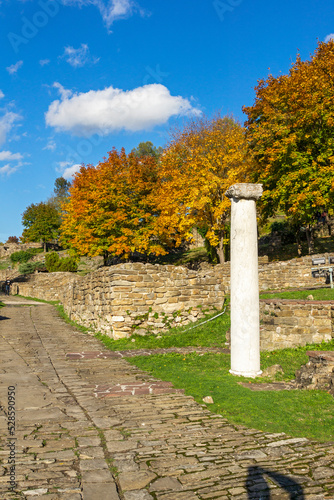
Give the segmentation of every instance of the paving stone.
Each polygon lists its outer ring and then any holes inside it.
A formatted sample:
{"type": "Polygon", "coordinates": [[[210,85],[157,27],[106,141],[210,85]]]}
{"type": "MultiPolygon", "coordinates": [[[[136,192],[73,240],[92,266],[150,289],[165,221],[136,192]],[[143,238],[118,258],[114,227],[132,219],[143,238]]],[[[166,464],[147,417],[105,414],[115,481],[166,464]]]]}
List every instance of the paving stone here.
{"type": "Polygon", "coordinates": [[[121,500],[117,492],[115,484],[111,484],[107,483],[105,484],[93,483],[84,483],[82,488],[83,494],[83,500],[121,500]]]}
{"type": "MultiPolygon", "coordinates": [[[[38,493],[18,497],[8,491],[8,453],[4,447],[0,452],[0,475],[0,499],[33,498],[72,500],[120,500],[197,500],[201,499],[234,500],[259,499],[262,492],[267,492],[271,499],[284,500],[294,495],[294,500],[334,500],[334,443],[319,443],[302,438],[292,438],[282,433],[268,433],[233,425],[219,415],[211,414],[207,408],[196,403],[193,398],[174,391],[171,384],[159,381],[126,362],[125,358],[139,352],[108,353],[97,339],[77,331],[59,318],[55,309],[48,305],[19,308],[14,305],[2,311],[9,319],[0,323],[0,437],[3,443],[8,438],[6,410],[7,386],[15,384],[18,403],[16,441],[16,478],[19,490],[38,493]],[[114,387],[127,389],[115,397],[96,397],[96,387],[105,392],[114,387]],[[120,474],[115,479],[109,468],[109,458],[120,474]],[[80,358],[70,360],[66,353],[80,353],[80,358]],[[80,472],[83,492],[79,483],[80,472]]],[[[144,350],[147,356],[153,351],[144,350]]]]}
{"type": "Polygon", "coordinates": [[[132,490],[136,490],[144,488],[152,482],[152,480],[156,478],[156,474],[148,471],[138,471],[133,473],[129,472],[120,474],[118,477],[121,488],[125,491],[132,490]]]}
{"type": "Polygon", "coordinates": [[[127,500],[152,500],[153,497],[145,490],[132,490],[134,491],[129,491],[124,493],[124,499],[127,500]]]}

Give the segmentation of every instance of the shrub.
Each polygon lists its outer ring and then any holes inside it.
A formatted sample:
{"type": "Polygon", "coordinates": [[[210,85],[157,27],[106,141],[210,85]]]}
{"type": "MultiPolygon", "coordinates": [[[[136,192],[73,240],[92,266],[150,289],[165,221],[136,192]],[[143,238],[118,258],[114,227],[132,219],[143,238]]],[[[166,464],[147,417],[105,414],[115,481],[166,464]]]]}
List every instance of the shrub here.
{"type": "Polygon", "coordinates": [[[28,263],[24,263],[20,264],[18,269],[21,274],[30,274],[34,272],[36,270],[44,270],[45,268],[45,264],[42,262],[26,262],[28,263]]]}
{"type": "Polygon", "coordinates": [[[57,270],[64,272],[76,272],[78,268],[78,264],[76,259],[74,258],[76,257],[67,257],[59,260],[59,269],[57,270]]]}
{"type": "Polygon", "coordinates": [[[47,254],[45,260],[46,267],[49,272],[77,272],[78,264],[75,258],[76,257],[72,257],[60,258],[56,252],[52,252],[47,254]]]}
{"type": "Polygon", "coordinates": [[[48,272],[53,272],[58,270],[59,261],[60,261],[59,255],[55,252],[50,252],[52,253],[48,253],[45,258],[45,264],[48,272]]]}
{"type": "Polygon", "coordinates": [[[16,262],[23,263],[28,262],[33,256],[34,255],[32,251],[30,250],[25,251],[21,250],[22,251],[18,251],[11,254],[10,259],[13,264],[18,263],[16,262]]]}

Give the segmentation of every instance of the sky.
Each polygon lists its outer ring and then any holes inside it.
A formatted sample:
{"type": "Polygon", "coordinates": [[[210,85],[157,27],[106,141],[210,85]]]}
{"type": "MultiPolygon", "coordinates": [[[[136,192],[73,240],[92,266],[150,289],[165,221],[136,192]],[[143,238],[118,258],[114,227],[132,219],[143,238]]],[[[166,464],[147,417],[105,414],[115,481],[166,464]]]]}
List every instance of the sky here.
{"type": "Polygon", "coordinates": [[[98,164],[114,147],[119,151],[123,146],[128,153],[141,142],[150,141],[157,147],[166,145],[172,128],[182,128],[188,119],[204,115],[211,117],[216,113],[232,115],[243,124],[246,118],[241,107],[253,105],[257,80],[288,73],[299,51],[302,60],[309,59],[319,42],[334,37],[334,11],[330,2],[322,0],[281,0],[277,2],[263,0],[84,0],[0,0],[0,231],[0,242],[5,242],[9,236],[20,236],[22,232],[22,213],[30,204],[45,201],[52,195],[56,178],[62,176],[70,180],[81,164],[98,164]]]}

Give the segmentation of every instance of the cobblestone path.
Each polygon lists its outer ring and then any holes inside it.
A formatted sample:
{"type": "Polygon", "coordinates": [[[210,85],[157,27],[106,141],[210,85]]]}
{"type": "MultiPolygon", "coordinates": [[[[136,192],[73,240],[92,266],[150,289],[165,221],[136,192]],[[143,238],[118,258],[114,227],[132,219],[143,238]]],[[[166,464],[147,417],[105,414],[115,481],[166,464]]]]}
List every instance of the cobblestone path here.
{"type": "Polygon", "coordinates": [[[104,348],[94,337],[82,334],[62,321],[53,307],[48,305],[20,305],[19,299],[11,298],[8,305],[0,311],[1,355],[0,376],[0,413],[1,456],[0,499],[91,500],[185,500],[205,499],[310,500],[334,499],[334,443],[322,444],[302,438],[291,438],[284,434],[271,434],[233,425],[199,405],[190,397],[128,364],[125,359],[98,355],[104,348]],[[12,408],[15,393],[16,429],[8,428],[8,408],[12,408]],[[67,353],[92,353],[73,360],[67,353]],[[17,483],[13,492],[9,491],[11,479],[17,483]],[[15,458],[15,471],[8,462],[15,458]]]}

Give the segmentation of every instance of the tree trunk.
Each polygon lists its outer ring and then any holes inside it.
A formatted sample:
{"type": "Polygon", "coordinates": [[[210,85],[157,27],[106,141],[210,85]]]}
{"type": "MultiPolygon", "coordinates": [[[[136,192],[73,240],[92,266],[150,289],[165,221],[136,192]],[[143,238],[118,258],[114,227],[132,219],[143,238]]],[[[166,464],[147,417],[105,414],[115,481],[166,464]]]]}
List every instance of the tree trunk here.
{"type": "Polygon", "coordinates": [[[314,253],[314,234],[313,227],[309,225],[306,228],[306,234],[308,246],[308,253],[310,254],[314,253]]]}
{"type": "Polygon", "coordinates": [[[47,252],[47,242],[46,241],[42,242],[44,243],[44,252],[47,252]]]}
{"type": "Polygon", "coordinates": [[[296,235],[297,249],[298,258],[299,257],[301,257],[302,253],[302,246],[301,241],[299,228],[297,228],[295,235],[296,235]]]}
{"type": "Polygon", "coordinates": [[[216,248],[216,251],[219,259],[219,263],[221,263],[221,264],[225,262],[224,246],[223,242],[224,238],[223,235],[220,240],[219,244],[216,248]]]}
{"type": "Polygon", "coordinates": [[[108,264],[108,259],[109,255],[107,251],[106,250],[103,254],[104,266],[107,266],[108,264]]]}

